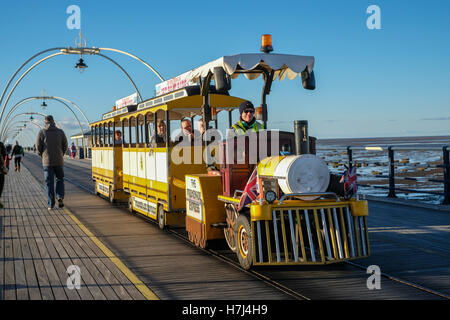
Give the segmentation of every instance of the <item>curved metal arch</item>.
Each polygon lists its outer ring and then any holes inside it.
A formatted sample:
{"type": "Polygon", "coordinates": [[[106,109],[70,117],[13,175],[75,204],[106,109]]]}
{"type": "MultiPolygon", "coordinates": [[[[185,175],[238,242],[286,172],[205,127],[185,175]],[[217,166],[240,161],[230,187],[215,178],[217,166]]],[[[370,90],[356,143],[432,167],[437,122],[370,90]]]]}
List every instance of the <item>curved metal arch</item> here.
{"type": "Polygon", "coordinates": [[[161,81],[165,81],[163,77],[150,65],[143,60],[132,54],[121,50],[110,48],[98,48],[99,50],[103,50],[116,52],[124,54],[129,56],[139,61],[149,68],[149,69],[153,71],[161,81]]]}
{"type": "Polygon", "coordinates": [[[12,139],[13,140],[17,140],[17,142],[19,138],[18,137],[21,133],[25,133],[26,131],[26,136],[29,138],[33,145],[34,145],[35,141],[33,137],[31,135],[31,139],[30,136],[27,134],[31,134],[33,133],[31,129],[31,128],[26,127],[28,128],[24,128],[27,129],[29,129],[29,131],[23,130],[17,133],[12,139]]]}
{"type": "MultiPolygon", "coordinates": [[[[25,130],[28,129],[33,133],[34,133],[31,129],[30,127],[20,127],[22,128],[16,127],[10,127],[5,137],[5,140],[7,140],[7,139],[11,133],[15,133],[15,135],[11,138],[14,139],[15,139],[16,136],[25,130]],[[19,129],[23,129],[17,132],[9,132],[12,130],[16,129],[15,130],[19,129]]],[[[15,124],[19,124],[17,121],[15,124]]]]}
{"type": "Polygon", "coordinates": [[[50,96],[46,97],[41,97],[44,99],[50,99],[58,101],[62,102],[61,101],[61,100],[67,102],[71,104],[81,113],[85,120],[88,127],[90,126],[90,122],[87,117],[79,106],[72,101],[68,99],[61,97],[50,96]]]}
{"type": "MultiPolygon", "coordinates": [[[[7,98],[2,108],[0,115],[0,124],[2,119],[4,111],[11,96],[14,91],[23,78],[34,68],[38,65],[46,60],[64,53],[57,53],[48,56],[42,59],[34,64],[18,79],[9,93],[7,98]]],[[[96,54],[110,61],[120,68],[124,73],[130,81],[134,87],[139,97],[140,101],[143,100],[139,90],[134,82],[130,76],[122,66],[121,66],[115,61],[109,57],[108,57],[99,53],[96,54]]],[[[69,100],[59,97],[55,98],[60,98],[65,100],[73,104],[78,109],[85,119],[89,127],[90,123],[83,111],[76,104],[69,100]]],[[[48,98],[53,98],[51,97],[45,97],[48,98]]]]}
{"type": "Polygon", "coordinates": [[[16,71],[11,77],[5,87],[0,98],[0,106],[2,102],[5,94],[11,83],[15,77],[20,71],[26,65],[32,60],[38,56],[47,52],[64,49],[63,47],[55,47],[57,48],[52,48],[41,51],[34,55],[23,63],[16,71]]]}
{"type": "MultiPolygon", "coordinates": [[[[34,115],[32,114],[39,115],[44,117],[47,115],[42,113],[36,112],[23,112],[25,113],[20,113],[15,115],[11,118],[9,123],[5,126],[5,131],[6,133],[8,129],[11,125],[13,120],[18,117],[20,116],[29,115],[34,115]]],[[[32,122],[31,119],[30,122],[32,122]]],[[[41,127],[42,129],[42,126],[41,127]]]]}
{"type": "MultiPolygon", "coordinates": [[[[34,100],[43,99],[43,97],[36,96],[34,97],[29,97],[22,100],[15,105],[8,113],[5,119],[2,124],[0,132],[0,136],[2,137],[4,133],[5,124],[7,124],[7,122],[12,113],[19,107],[23,104],[29,101],[34,100]]],[[[63,99],[65,98],[55,97],[45,97],[45,99],[50,99],[55,100],[67,106],[69,110],[73,113],[80,126],[81,133],[83,133],[83,128],[82,128],[80,120],[70,107],[64,101],[59,99],[63,99]]],[[[88,123],[89,126],[89,121],[85,118],[88,123]]],[[[81,112],[84,117],[84,114],[81,110],[81,112]]],[[[74,104],[78,109],[79,107],[74,104]]]]}
{"type": "Polygon", "coordinates": [[[29,101],[38,99],[36,98],[38,97],[31,97],[23,99],[17,103],[13,107],[7,115],[5,120],[1,126],[0,127],[0,137],[2,137],[3,133],[4,133],[7,122],[10,116],[14,110],[15,110],[21,105],[29,101]]]}
{"type": "MultiPolygon", "coordinates": [[[[0,107],[4,97],[11,83],[18,73],[31,61],[35,58],[47,52],[59,50],[61,54],[80,54],[84,53],[91,54],[99,54],[99,51],[102,50],[111,51],[121,53],[129,56],[141,62],[152,71],[153,71],[162,82],[164,79],[153,67],[143,60],[136,56],[128,52],[122,50],[110,48],[72,48],[56,47],[41,51],[31,57],[24,62],[15,72],[10,78],[7,84],[4,89],[0,98],[0,107]],[[71,50],[76,52],[70,52],[71,50]]],[[[2,108],[0,115],[0,124],[2,119],[3,115],[7,102],[6,102],[2,108]]],[[[13,89],[10,94],[15,90],[13,89]]]]}
{"type": "Polygon", "coordinates": [[[133,85],[138,95],[141,102],[143,101],[143,99],[140,92],[132,79],[122,66],[119,64],[114,60],[107,56],[99,53],[97,53],[97,55],[102,57],[112,62],[113,63],[123,71],[133,85]]]}
{"type": "MultiPolygon", "coordinates": [[[[82,134],[83,134],[83,128],[79,119],[75,113],[70,107],[68,104],[63,101],[58,99],[53,99],[63,104],[72,112],[78,123],[82,134]]],[[[29,98],[26,98],[30,100],[41,99],[41,97],[33,97],[29,98]]],[[[24,103],[20,103],[22,104],[16,105],[14,110],[18,108],[17,107],[24,103]]],[[[2,137],[4,132],[5,131],[2,131],[2,137]]]]}
{"type": "Polygon", "coordinates": [[[0,124],[5,110],[5,109],[10,98],[15,89],[24,77],[33,69],[38,65],[43,62],[53,57],[64,54],[62,53],[57,53],[50,55],[40,60],[34,64],[24,72],[20,78],[18,79],[9,93],[2,108],[0,115],[0,124]]]}

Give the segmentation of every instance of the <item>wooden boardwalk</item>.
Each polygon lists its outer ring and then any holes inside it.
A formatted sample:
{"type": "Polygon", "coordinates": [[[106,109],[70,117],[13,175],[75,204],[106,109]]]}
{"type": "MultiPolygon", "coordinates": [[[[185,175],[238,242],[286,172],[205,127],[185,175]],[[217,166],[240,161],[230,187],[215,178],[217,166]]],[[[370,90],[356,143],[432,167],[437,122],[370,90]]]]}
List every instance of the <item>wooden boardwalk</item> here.
{"type": "Polygon", "coordinates": [[[88,300],[145,299],[145,297],[127,277],[71,217],[65,210],[59,209],[48,211],[44,189],[31,175],[29,171],[23,166],[20,173],[10,171],[6,177],[5,185],[2,198],[5,208],[0,210],[0,300],[49,300],[53,299],[62,300],[88,300]],[[80,289],[70,289],[67,284],[70,275],[67,271],[70,265],[78,266],[81,272],[80,289]]]}

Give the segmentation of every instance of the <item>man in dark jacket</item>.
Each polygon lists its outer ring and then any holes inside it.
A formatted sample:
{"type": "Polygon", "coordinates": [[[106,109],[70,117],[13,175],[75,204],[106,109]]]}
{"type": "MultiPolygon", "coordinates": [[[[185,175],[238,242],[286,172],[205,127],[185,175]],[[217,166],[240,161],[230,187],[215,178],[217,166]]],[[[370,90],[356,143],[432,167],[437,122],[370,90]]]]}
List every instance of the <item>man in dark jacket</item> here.
{"type": "Polygon", "coordinates": [[[68,148],[68,143],[64,132],[55,126],[54,118],[49,114],[45,119],[45,128],[40,131],[37,137],[36,144],[38,153],[42,158],[42,163],[44,171],[44,175],[46,183],[48,199],[48,209],[50,210],[54,208],[55,204],[55,195],[54,180],[56,176],[56,196],[58,200],[58,205],[61,209],[64,205],[63,203],[64,193],[64,173],[63,168],[64,162],[63,158],[68,148]]]}

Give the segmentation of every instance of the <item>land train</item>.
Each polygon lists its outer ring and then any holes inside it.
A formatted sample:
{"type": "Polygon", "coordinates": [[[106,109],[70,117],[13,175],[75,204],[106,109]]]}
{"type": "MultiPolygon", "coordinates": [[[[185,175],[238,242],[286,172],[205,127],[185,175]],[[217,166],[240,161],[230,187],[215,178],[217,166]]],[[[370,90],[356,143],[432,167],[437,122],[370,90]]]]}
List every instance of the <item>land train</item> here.
{"type": "Polygon", "coordinates": [[[91,123],[92,151],[92,172],[96,193],[113,201],[127,201],[129,210],[155,220],[160,228],[185,226],[190,241],[203,249],[212,240],[225,241],[230,249],[235,252],[242,267],[246,269],[260,265],[321,265],[368,257],[370,253],[367,224],[368,210],[367,202],[353,197],[348,198],[321,158],[315,155],[315,140],[307,135],[307,126],[297,121],[294,132],[263,130],[242,136],[211,137],[204,134],[184,144],[174,142],[171,133],[182,119],[202,119],[208,128],[218,129],[218,114],[228,117],[228,128],[232,126],[233,113],[245,99],[230,95],[231,81],[241,74],[252,80],[262,76],[263,84],[261,105],[256,108],[256,115],[267,129],[268,117],[266,95],[270,93],[272,82],[287,77],[292,80],[298,76],[305,89],[315,89],[314,58],[309,56],[285,55],[265,52],[256,54],[243,54],[222,57],[162,83],[156,87],[156,96],[150,99],[120,107],[104,114],[101,120],[91,123]],[[157,126],[162,120],[167,128],[160,133],[164,139],[153,139],[159,133],[157,126]],[[122,134],[121,140],[115,140],[114,134],[118,129],[122,134]]]}

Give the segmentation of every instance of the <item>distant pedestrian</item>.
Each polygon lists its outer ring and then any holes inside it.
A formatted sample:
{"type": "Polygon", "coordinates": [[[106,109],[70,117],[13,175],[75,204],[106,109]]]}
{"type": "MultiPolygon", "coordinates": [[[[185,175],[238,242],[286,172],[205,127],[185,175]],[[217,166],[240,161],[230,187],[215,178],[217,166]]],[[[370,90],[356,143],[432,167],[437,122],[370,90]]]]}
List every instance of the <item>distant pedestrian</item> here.
{"type": "MultiPolygon", "coordinates": [[[[6,168],[2,162],[0,165],[1,166],[0,173],[0,197],[1,197],[4,185],[5,179],[5,175],[7,172],[6,168]]],[[[3,142],[0,141],[0,156],[4,159],[8,156],[6,152],[6,149],[3,143],[3,142]]],[[[0,201],[0,208],[4,208],[2,201],[0,201]]]]}
{"type": "Polygon", "coordinates": [[[19,145],[18,141],[16,141],[14,146],[12,150],[12,154],[11,157],[14,157],[15,171],[20,172],[21,164],[22,157],[24,156],[24,151],[23,147],[19,145]]]}
{"type": "Polygon", "coordinates": [[[70,149],[71,151],[71,155],[72,159],[75,159],[76,153],[76,148],[73,142],[70,149]]]}
{"type": "Polygon", "coordinates": [[[48,199],[48,210],[54,209],[55,203],[55,192],[54,181],[56,176],[56,197],[58,201],[58,205],[61,209],[64,205],[63,203],[64,195],[64,173],[63,168],[64,162],[63,158],[68,149],[68,143],[64,131],[56,127],[52,116],[48,115],[45,119],[45,128],[40,131],[37,137],[36,144],[39,155],[42,157],[42,163],[43,167],[48,199]]]}
{"type": "Polygon", "coordinates": [[[11,158],[10,159],[9,155],[7,151],[6,154],[4,158],[4,165],[7,170],[8,172],[9,170],[9,166],[11,158]]]}

